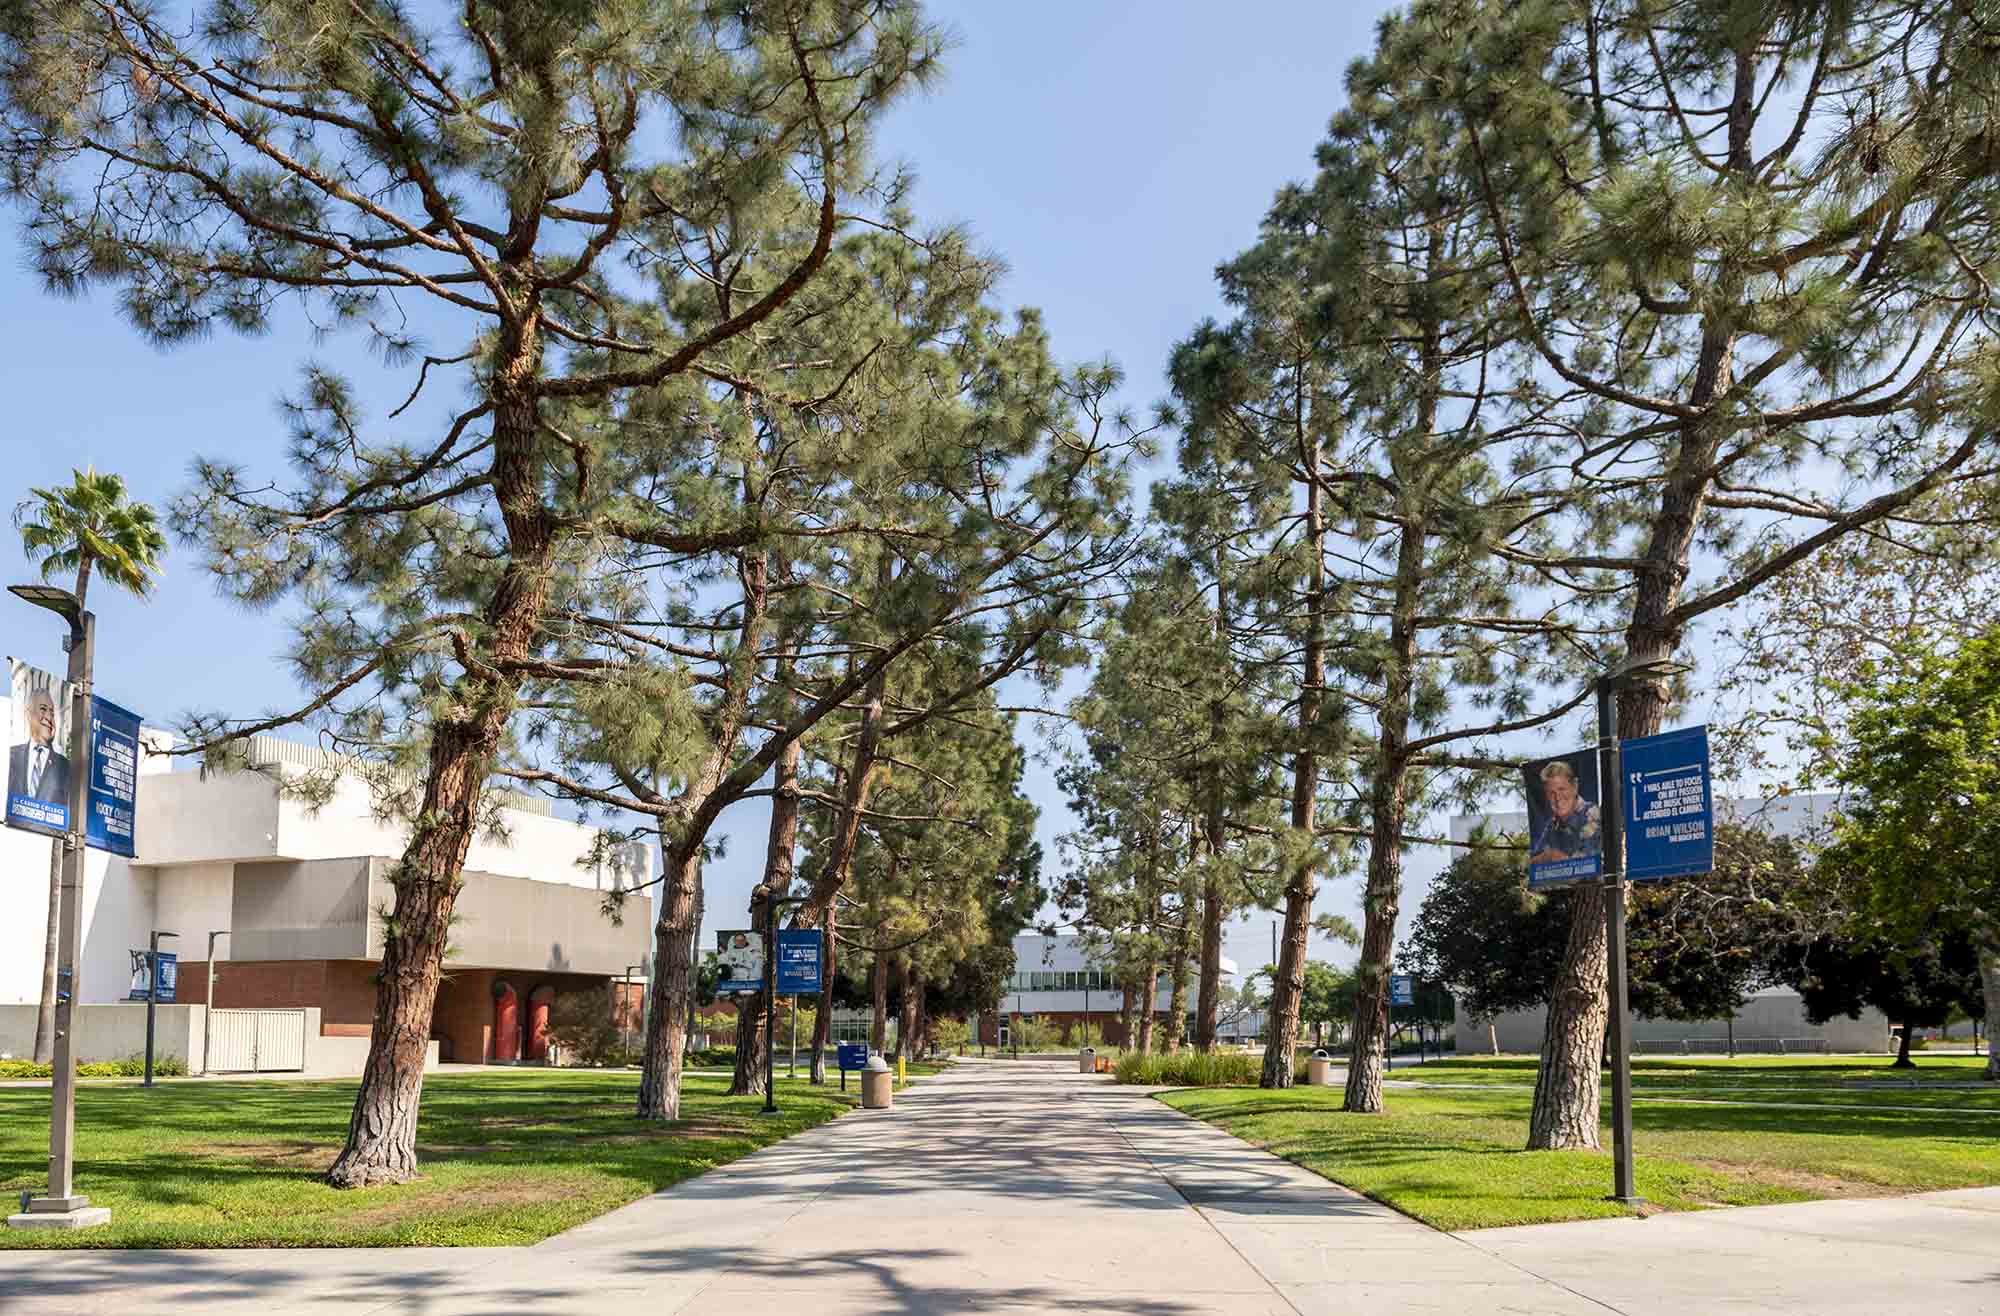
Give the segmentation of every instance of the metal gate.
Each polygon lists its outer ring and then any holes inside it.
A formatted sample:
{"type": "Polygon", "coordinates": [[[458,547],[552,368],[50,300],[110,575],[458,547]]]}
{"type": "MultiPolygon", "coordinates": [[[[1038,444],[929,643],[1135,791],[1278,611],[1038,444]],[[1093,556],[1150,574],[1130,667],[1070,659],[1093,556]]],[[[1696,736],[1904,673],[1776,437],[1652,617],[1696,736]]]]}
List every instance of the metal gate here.
{"type": "Polygon", "coordinates": [[[275,1009],[217,1009],[208,1014],[208,1067],[211,1072],[260,1072],[304,1070],[306,1011],[275,1009]]]}

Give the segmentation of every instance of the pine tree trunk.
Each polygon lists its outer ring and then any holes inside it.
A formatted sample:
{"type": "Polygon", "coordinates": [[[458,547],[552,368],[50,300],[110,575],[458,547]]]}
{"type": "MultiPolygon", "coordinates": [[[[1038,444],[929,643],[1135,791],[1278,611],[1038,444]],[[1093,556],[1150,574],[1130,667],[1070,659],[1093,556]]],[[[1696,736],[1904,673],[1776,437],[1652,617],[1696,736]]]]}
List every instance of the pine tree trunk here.
{"type": "MultiPolygon", "coordinates": [[[[796,788],[801,749],[798,739],[788,743],[774,767],[773,805],[767,833],[767,853],[763,882],[774,899],[789,896],[795,868],[795,852],[799,813],[799,801],[796,788]]],[[[766,1089],[765,1049],[771,1044],[763,1029],[769,1000],[762,990],[751,997],[751,1017],[747,1023],[739,1012],[734,1069],[730,1095],[763,1095],[766,1089]]],[[[779,664],[779,687],[783,689],[785,665],[779,664]]],[[[778,705],[780,718],[789,705],[782,700],[778,705]]],[[[776,955],[774,946],[766,948],[768,954],[776,955]]]]}
{"type": "Polygon", "coordinates": [[[1140,980],[1138,1010],[1138,1029],[1136,1049],[1140,1054],[1150,1054],[1154,1051],[1155,1039],[1159,969],[1157,961],[1148,961],[1140,980]]]}
{"type": "Polygon", "coordinates": [[[48,884],[48,904],[40,996],[37,1011],[33,1058],[38,1065],[52,1063],[55,1026],[55,993],[59,963],[58,953],[63,855],[63,845],[60,839],[51,839],[48,884]]]}
{"type": "Polygon", "coordinates": [[[729,1094],[761,1096],[765,1093],[765,1052],[768,1041],[765,1030],[768,996],[760,989],[751,995],[738,997],[738,1012],[734,1043],[735,1057],[729,1094]]]}
{"type": "Polygon", "coordinates": [[[1133,1021],[1136,1004],[1136,990],[1130,982],[1126,981],[1121,986],[1121,1006],[1119,1020],[1120,1035],[1117,1045],[1121,1051],[1131,1049],[1134,1036],[1133,1029],[1133,1021]]]}
{"type": "Polygon", "coordinates": [[[636,1112],[639,1119],[665,1122],[678,1120],[682,1077],[695,990],[692,922],[701,885],[701,845],[685,836],[668,851],[661,912],[656,929],[655,972],[651,1010],[653,1025],[648,1031],[636,1112]]]}
{"type": "MultiPolygon", "coordinates": [[[[1297,444],[1307,460],[1305,546],[1310,555],[1306,601],[1309,611],[1303,648],[1302,673],[1297,722],[1301,745],[1294,757],[1291,825],[1301,853],[1286,889],[1283,927],[1272,992],[1260,1087],[1277,1089],[1292,1086],[1316,884],[1314,862],[1317,852],[1314,835],[1319,767],[1312,743],[1318,732],[1320,693],[1325,683],[1322,625],[1326,604],[1322,547],[1324,532],[1318,471],[1323,448],[1316,433],[1309,437],[1302,431],[1297,444]]],[[[1307,423],[1303,395],[1295,397],[1294,414],[1302,427],[1307,423]]]]}
{"type": "Polygon", "coordinates": [[[1176,950],[1171,976],[1171,989],[1165,1049],[1166,1054],[1175,1054],[1180,1050],[1187,1017],[1188,972],[1194,934],[1194,922],[1187,916],[1192,911],[1183,911],[1182,927],[1176,941],[1176,950]]]}
{"type": "Polygon", "coordinates": [[[541,434],[534,400],[523,387],[537,365],[531,327],[519,330],[515,350],[493,384],[493,492],[509,536],[510,558],[484,614],[485,632],[445,706],[451,711],[432,725],[428,766],[417,823],[391,876],[396,898],[379,968],[370,1046],[358,1089],[345,1145],[326,1175],[336,1188],[405,1182],[416,1174],[416,1131],[433,1010],[466,854],[478,823],[480,797],[514,708],[519,679],[515,665],[530,658],[541,626],[551,574],[552,532],[538,486],[541,434]]]}
{"type": "MultiPolygon", "coordinates": [[[[1348,1112],[1379,1113],[1383,1108],[1384,1059],[1390,1041],[1388,987],[1401,894],[1401,848],[1408,808],[1409,734],[1416,678],[1417,620],[1429,533],[1420,521],[1411,520],[1399,530],[1394,597],[1384,663],[1385,689],[1378,717],[1377,753],[1370,794],[1370,849],[1364,899],[1363,941],[1356,971],[1357,997],[1343,1107],[1348,1112]]],[[[1428,395],[1419,410],[1420,432],[1428,433],[1435,421],[1434,401],[1428,395]]],[[[1427,363],[1435,356],[1433,325],[1424,352],[1427,363]]]]}
{"type": "Polygon", "coordinates": [[[900,988],[898,999],[898,1028],[894,1059],[915,1060],[914,1045],[918,1028],[916,997],[916,974],[908,953],[899,956],[900,988]]]}
{"type": "Polygon", "coordinates": [[[886,1053],[889,986],[887,952],[876,951],[873,956],[871,968],[872,1014],[870,1039],[871,1051],[878,1054],[886,1053]]]}
{"type": "Polygon", "coordinates": [[[1194,1045],[1197,1052],[1206,1053],[1213,1049],[1216,1037],[1220,995],[1221,953],[1224,902],[1222,880],[1212,867],[1204,883],[1201,923],[1201,952],[1194,1045]]]}
{"type": "Polygon", "coordinates": [[[1551,993],[1530,1124],[1529,1150],[1599,1148],[1599,1133],[1603,1045],[1608,1020],[1606,930],[1602,895],[1594,885],[1580,884],[1570,890],[1571,927],[1563,961],[1551,993]]]}

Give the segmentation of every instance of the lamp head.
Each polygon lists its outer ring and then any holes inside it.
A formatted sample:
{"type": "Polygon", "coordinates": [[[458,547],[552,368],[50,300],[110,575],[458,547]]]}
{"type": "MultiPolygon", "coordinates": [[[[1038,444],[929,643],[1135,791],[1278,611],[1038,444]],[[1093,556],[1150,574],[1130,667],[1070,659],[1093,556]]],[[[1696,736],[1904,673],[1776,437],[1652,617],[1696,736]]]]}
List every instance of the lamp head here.
{"type": "Polygon", "coordinates": [[[9,591],[25,601],[56,613],[67,621],[73,630],[80,626],[81,612],[76,596],[69,590],[49,585],[10,585],[9,591]]]}

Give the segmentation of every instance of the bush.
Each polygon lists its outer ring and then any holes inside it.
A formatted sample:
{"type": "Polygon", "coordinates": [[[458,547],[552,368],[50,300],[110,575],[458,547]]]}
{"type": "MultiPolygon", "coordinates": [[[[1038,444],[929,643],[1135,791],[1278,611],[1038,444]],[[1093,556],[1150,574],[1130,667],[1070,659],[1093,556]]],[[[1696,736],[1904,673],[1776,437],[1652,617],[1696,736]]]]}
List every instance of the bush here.
{"type": "Polygon", "coordinates": [[[734,1046],[723,1047],[719,1046],[698,1050],[691,1050],[686,1053],[684,1064],[688,1067],[734,1069],[736,1053],[734,1046]]]}
{"type": "MultiPolygon", "coordinates": [[[[112,1077],[142,1077],[144,1073],[144,1057],[142,1051],[115,1061],[82,1063],[77,1066],[78,1076],[95,1078],[112,1077]]],[[[53,1076],[53,1066],[26,1060],[0,1060],[0,1079],[47,1079],[53,1076]]],[[[154,1072],[157,1077],[174,1077],[188,1075],[186,1060],[174,1054],[155,1054],[154,1072]]]]}
{"type": "Polygon", "coordinates": [[[1205,1055],[1195,1051],[1184,1051],[1173,1055],[1128,1053],[1119,1060],[1115,1072],[1118,1083],[1157,1086],[1209,1087],[1214,1086],[1256,1086],[1261,1079],[1261,1057],[1239,1052],[1213,1052],[1205,1055]]]}
{"type": "Polygon", "coordinates": [[[613,1053],[621,1051],[625,1038],[609,1016],[609,1003],[604,995],[593,992],[569,992],[557,996],[550,1007],[548,1037],[561,1048],[567,1063],[588,1067],[602,1067],[612,1062],[613,1053]]]}

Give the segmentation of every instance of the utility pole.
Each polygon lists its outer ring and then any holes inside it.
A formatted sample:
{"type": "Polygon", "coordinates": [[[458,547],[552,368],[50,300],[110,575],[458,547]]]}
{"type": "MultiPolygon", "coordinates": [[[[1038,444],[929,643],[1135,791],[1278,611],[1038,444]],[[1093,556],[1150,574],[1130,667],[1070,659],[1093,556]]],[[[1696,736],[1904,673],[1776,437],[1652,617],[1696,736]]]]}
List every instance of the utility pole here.
{"type": "Polygon", "coordinates": [[[59,942],[56,990],[48,1187],[45,1196],[28,1199],[24,1212],[8,1218],[9,1227],[79,1228],[110,1223],[110,1208],[89,1206],[88,1197],[74,1192],[75,1079],[74,1014],[81,988],[79,970],[82,943],[81,890],[85,876],[85,834],[91,754],[90,729],[95,633],[95,614],[81,608],[74,593],[54,586],[16,585],[9,590],[26,601],[59,614],[68,624],[67,649],[71,704],[67,814],[59,906],[59,942]]]}

